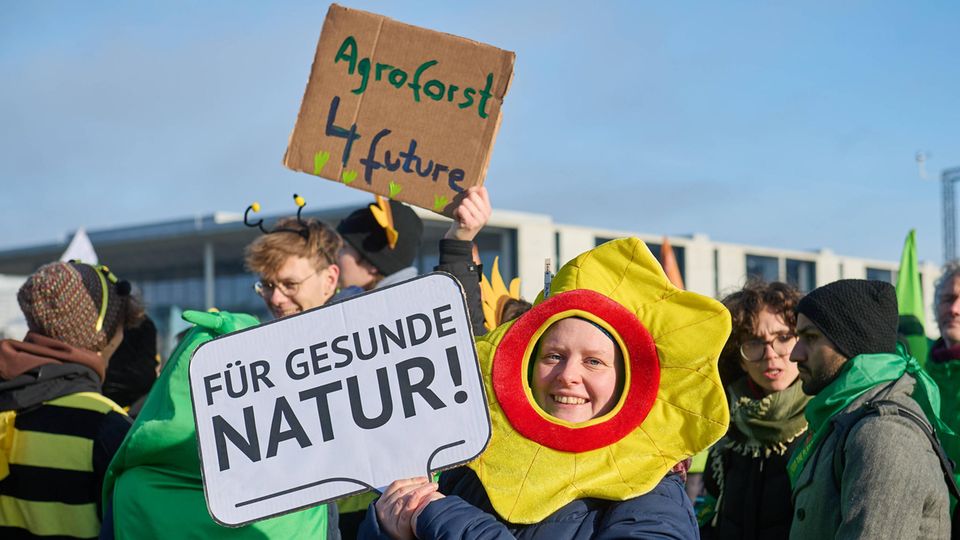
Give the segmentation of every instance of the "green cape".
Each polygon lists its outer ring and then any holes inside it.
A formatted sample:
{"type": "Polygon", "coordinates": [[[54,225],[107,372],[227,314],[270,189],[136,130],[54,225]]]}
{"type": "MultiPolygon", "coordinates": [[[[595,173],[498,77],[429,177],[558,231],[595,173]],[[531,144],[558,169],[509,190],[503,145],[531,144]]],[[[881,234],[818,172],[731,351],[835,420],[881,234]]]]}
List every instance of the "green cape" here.
{"type": "MultiPolygon", "coordinates": [[[[929,360],[924,368],[936,383],[940,392],[941,402],[941,417],[955,433],[960,433],[960,360],[952,360],[944,362],[929,360]]],[[[949,437],[940,440],[948,457],[956,463],[960,464],[960,437],[949,437]]],[[[960,466],[956,466],[954,475],[960,484],[960,466]]]]}
{"type": "Polygon", "coordinates": [[[169,359],[129,433],[109,466],[104,482],[104,509],[112,508],[115,535],[117,539],[166,538],[302,538],[325,539],[327,526],[327,506],[319,506],[233,529],[216,524],[209,515],[204,497],[188,374],[190,358],[199,345],[221,335],[259,324],[256,318],[247,314],[188,312],[183,313],[184,319],[197,324],[186,335],[169,359]]]}

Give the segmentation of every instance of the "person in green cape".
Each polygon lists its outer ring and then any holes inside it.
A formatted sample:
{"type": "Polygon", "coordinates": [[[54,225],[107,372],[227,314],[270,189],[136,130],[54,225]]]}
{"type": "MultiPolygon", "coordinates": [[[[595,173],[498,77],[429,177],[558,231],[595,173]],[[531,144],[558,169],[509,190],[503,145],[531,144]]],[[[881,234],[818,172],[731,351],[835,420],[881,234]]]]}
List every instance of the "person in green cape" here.
{"type": "MultiPolygon", "coordinates": [[[[960,261],[951,261],[944,266],[940,279],[936,283],[934,296],[937,321],[941,337],[932,345],[925,369],[937,384],[941,395],[941,415],[955,432],[960,432],[960,261]]],[[[943,441],[948,455],[955,462],[960,463],[960,445],[952,441],[943,441]]]]}
{"type": "Polygon", "coordinates": [[[805,409],[810,429],[788,464],[795,506],[790,538],[795,539],[847,538],[948,538],[951,529],[950,504],[939,444],[932,443],[925,432],[935,430],[941,440],[956,436],[939,418],[940,400],[936,385],[913,358],[897,345],[898,306],[893,286],[885,282],[865,280],[841,280],[813,290],[797,304],[797,341],[790,358],[797,363],[804,393],[814,396],[805,409]]]}
{"type": "Polygon", "coordinates": [[[182,317],[194,324],[170,357],[129,434],[110,465],[104,482],[103,503],[107,515],[100,538],[137,539],[164,538],[210,538],[251,539],[284,538],[339,539],[335,505],[323,505],[268,519],[237,528],[230,528],[217,524],[208,513],[202,484],[194,418],[190,394],[188,370],[191,356],[199,345],[221,335],[257,325],[257,319],[247,314],[220,312],[210,313],[187,311],[182,317]]]}

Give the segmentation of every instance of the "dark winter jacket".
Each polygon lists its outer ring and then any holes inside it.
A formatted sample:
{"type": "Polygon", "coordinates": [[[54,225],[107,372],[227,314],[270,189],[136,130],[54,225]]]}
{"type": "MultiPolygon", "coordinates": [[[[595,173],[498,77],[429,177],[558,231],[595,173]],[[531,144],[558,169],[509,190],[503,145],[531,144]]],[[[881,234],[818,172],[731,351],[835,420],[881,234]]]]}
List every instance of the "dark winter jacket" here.
{"type": "Polygon", "coordinates": [[[0,510],[0,538],[56,537],[61,538],[97,538],[101,523],[100,496],[105,471],[131,425],[130,420],[118,405],[100,394],[100,377],[91,367],[98,359],[94,353],[74,348],[55,340],[33,334],[23,342],[8,340],[0,341],[0,371],[17,373],[16,366],[37,365],[8,379],[0,379],[0,496],[7,501],[0,510]],[[48,451],[55,444],[56,451],[48,451]]]}
{"type": "MultiPolygon", "coordinates": [[[[695,517],[679,476],[674,474],[667,475],[650,493],[621,502],[593,499],[578,499],[564,506],[542,521],[531,525],[520,525],[503,522],[497,519],[481,483],[473,471],[465,467],[444,472],[440,481],[440,491],[447,495],[445,498],[431,502],[417,518],[417,537],[422,540],[441,539],[485,540],[490,539],[565,540],[631,538],[660,539],[693,539],[698,537],[695,517]]],[[[361,539],[385,539],[390,538],[380,530],[372,505],[359,532],[361,539]]]]}
{"type": "Polygon", "coordinates": [[[744,375],[726,388],[731,412],[731,422],[727,435],[710,450],[705,471],[705,488],[716,501],[716,513],[700,531],[705,540],[724,540],[785,539],[789,537],[793,511],[792,496],[787,464],[794,450],[800,443],[808,427],[803,413],[810,398],[804,394],[799,379],[784,390],[767,394],[748,377],[744,375]]]}
{"type": "Polygon", "coordinates": [[[792,515],[791,488],[786,468],[789,458],[801,439],[797,439],[790,443],[784,455],[773,453],[766,457],[755,457],[742,454],[731,449],[722,450],[712,449],[709,456],[705,473],[705,483],[708,493],[719,494],[720,489],[711,473],[713,467],[721,466],[723,471],[724,492],[713,527],[704,527],[703,538],[711,540],[740,539],[746,540],[759,539],[788,539],[792,515]]]}
{"type": "Polygon", "coordinates": [[[480,284],[482,272],[482,268],[473,262],[472,253],[472,242],[445,238],[440,240],[440,250],[439,263],[434,270],[450,273],[460,282],[464,290],[471,322],[475,336],[486,335],[480,284]]]}

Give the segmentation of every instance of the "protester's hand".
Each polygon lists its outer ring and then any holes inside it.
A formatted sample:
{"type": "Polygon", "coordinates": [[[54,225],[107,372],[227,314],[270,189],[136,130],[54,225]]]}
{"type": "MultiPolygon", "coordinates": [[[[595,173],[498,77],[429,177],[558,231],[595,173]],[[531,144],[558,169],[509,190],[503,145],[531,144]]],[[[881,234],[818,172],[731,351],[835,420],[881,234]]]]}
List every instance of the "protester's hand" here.
{"type": "Polygon", "coordinates": [[[421,505],[425,507],[430,501],[435,500],[432,496],[437,494],[438,485],[429,481],[427,477],[417,477],[407,479],[397,480],[391,483],[375,505],[376,515],[382,530],[395,540],[410,540],[415,538],[415,529],[413,523],[413,517],[421,511],[421,505]]]}
{"type": "Polygon", "coordinates": [[[411,528],[415,535],[416,534],[417,526],[417,521],[420,515],[430,502],[441,499],[445,497],[441,492],[436,491],[431,493],[421,501],[419,507],[415,510],[411,519],[411,528]]]}
{"type": "Polygon", "coordinates": [[[487,190],[484,186],[474,186],[469,188],[461,195],[462,199],[453,212],[453,222],[443,238],[472,241],[489,220],[492,210],[487,190]]]}

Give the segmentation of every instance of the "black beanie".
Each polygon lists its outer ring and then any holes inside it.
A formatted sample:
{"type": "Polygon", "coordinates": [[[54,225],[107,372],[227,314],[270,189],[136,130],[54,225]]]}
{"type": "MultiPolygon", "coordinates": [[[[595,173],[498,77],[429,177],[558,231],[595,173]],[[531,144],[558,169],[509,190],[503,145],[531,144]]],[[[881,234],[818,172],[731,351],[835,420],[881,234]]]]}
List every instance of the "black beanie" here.
{"type": "Polygon", "coordinates": [[[398,233],[398,242],[392,250],[388,245],[385,231],[376,221],[369,206],[354,211],[337,225],[337,232],[384,276],[388,276],[413,264],[420,244],[423,228],[422,221],[412,209],[401,203],[389,200],[395,229],[398,233]]]}
{"type": "Polygon", "coordinates": [[[814,290],[801,299],[796,308],[797,313],[806,315],[833,344],[839,352],[849,359],[861,354],[892,353],[897,349],[898,306],[894,287],[890,283],[873,280],[846,279],[830,283],[814,290]]]}

